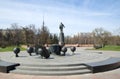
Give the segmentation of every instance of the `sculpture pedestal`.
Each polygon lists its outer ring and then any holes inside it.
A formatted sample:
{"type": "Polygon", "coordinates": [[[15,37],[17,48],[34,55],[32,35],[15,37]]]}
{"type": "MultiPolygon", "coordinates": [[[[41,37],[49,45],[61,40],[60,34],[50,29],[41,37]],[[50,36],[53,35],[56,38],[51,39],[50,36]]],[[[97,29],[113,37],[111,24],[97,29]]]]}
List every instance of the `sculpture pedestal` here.
{"type": "Polygon", "coordinates": [[[62,32],[60,32],[59,37],[59,45],[64,46],[65,45],[64,40],[64,33],[62,32]]]}

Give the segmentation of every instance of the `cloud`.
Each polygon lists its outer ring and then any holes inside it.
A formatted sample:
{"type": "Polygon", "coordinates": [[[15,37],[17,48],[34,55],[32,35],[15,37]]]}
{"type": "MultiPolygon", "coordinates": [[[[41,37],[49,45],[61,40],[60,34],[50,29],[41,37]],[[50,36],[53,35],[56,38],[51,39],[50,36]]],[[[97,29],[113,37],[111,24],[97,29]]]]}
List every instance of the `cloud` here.
{"type": "Polygon", "coordinates": [[[108,21],[110,17],[113,16],[114,16],[114,14],[106,11],[100,11],[92,10],[88,8],[91,0],[81,0],[84,2],[79,3],[78,4],[79,0],[75,0],[77,2],[74,2],[74,0],[71,0],[68,2],[65,0],[57,1],[59,0],[44,0],[46,1],[40,0],[41,1],[35,0],[29,0],[32,2],[28,2],[13,0],[4,0],[4,1],[0,3],[1,7],[0,8],[0,24],[4,26],[8,27],[8,24],[11,24],[16,22],[19,24],[24,26],[30,24],[35,24],[37,28],[41,28],[40,27],[42,24],[43,18],[43,14],[44,16],[46,27],[47,25],[50,30],[50,32],[56,33],[60,32],[58,31],[59,23],[62,22],[65,24],[67,30],[65,30],[65,33],[70,34],[77,32],[83,31],[87,31],[86,32],[91,30],[98,26],[102,25],[105,26],[108,22],[105,21],[107,17],[108,21]],[[44,2],[47,1],[49,2],[44,2]]]}

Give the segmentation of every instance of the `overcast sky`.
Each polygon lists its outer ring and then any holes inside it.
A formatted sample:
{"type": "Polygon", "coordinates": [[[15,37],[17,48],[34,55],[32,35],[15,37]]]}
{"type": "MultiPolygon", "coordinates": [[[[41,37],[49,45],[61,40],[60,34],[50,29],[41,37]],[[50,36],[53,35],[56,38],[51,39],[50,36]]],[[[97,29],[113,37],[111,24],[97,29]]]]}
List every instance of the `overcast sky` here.
{"type": "Polygon", "coordinates": [[[0,29],[9,28],[10,28],[11,24],[14,23],[18,23],[18,25],[21,25],[25,27],[25,25],[34,24],[36,25],[36,28],[40,28],[42,24],[43,19],[43,15],[44,17],[45,25],[48,27],[51,33],[59,33],[59,25],[61,21],[65,26],[65,28],[64,30],[65,34],[70,35],[75,34],[79,32],[90,32],[94,29],[100,27],[102,27],[107,30],[112,32],[118,28],[119,26],[120,28],[120,0],[0,0],[0,29]]]}

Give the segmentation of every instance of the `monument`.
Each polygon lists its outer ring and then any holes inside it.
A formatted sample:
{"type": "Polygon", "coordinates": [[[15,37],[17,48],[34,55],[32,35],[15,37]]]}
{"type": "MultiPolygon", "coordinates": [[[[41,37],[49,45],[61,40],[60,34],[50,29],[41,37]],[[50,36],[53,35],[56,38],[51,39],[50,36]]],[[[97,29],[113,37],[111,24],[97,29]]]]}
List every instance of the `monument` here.
{"type": "Polygon", "coordinates": [[[117,57],[107,56],[105,52],[101,53],[100,53],[96,51],[92,53],[91,53],[80,47],[77,51],[76,54],[74,53],[76,50],[76,48],[72,46],[65,46],[64,34],[63,29],[65,27],[61,22],[59,28],[60,29],[59,38],[59,44],[54,44],[49,47],[49,49],[48,50],[45,46],[41,45],[30,46],[28,45],[27,51],[28,53],[26,53],[23,51],[22,50],[19,57],[18,54],[20,52],[20,48],[16,47],[14,50],[15,56],[17,57],[13,57],[11,53],[1,53],[0,68],[0,72],[21,74],[32,75],[45,75],[50,76],[57,75],[55,76],[64,75],[75,75],[91,73],[103,72],[105,71],[114,69],[120,67],[120,58],[117,57]],[[65,57],[60,57],[53,55],[51,55],[53,57],[50,57],[50,54],[52,53],[61,56],[67,56],[65,57]],[[47,60],[41,60],[40,57],[42,58],[49,59],[47,60]],[[36,53],[36,55],[32,55],[31,53],[36,53]],[[70,48],[70,50],[66,50],[69,48],[70,48]],[[71,53],[72,53],[74,54],[72,55],[71,53]],[[18,66],[20,67],[15,67],[18,66]],[[69,51],[73,51],[71,52],[69,51]],[[66,53],[67,51],[67,55],[66,53]],[[29,53],[29,55],[27,54],[29,53]],[[41,56],[38,56],[39,55],[41,56]],[[17,58],[18,57],[20,58],[17,58]]]}
{"type": "Polygon", "coordinates": [[[59,45],[61,45],[63,47],[65,45],[64,38],[63,27],[65,28],[65,27],[61,21],[59,28],[60,29],[59,40],[59,45]]]}
{"type": "MultiPolygon", "coordinates": [[[[64,24],[61,22],[59,26],[60,31],[59,36],[59,44],[54,44],[49,47],[50,54],[51,53],[53,53],[57,55],[64,56],[66,55],[67,49],[68,48],[70,47],[65,47],[65,43],[64,36],[63,28],[65,28],[64,24]]],[[[71,46],[71,50],[74,54],[74,52],[76,49],[76,48],[71,46]]]]}
{"type": "Polygon", "coordinates": [[[60,31],[59,36],[59,44],[54,44],[49,47],[50,54],[51,53],[55,53],[53,54],[65,56],[66,51],[67,53],[67,48],[63,46],[65,45],[64,36],[63,28],[65,27],[63,23],[61,22],[59,26],[60,31]],[[60,53],[63,52],[63,54],[60,53]]]}

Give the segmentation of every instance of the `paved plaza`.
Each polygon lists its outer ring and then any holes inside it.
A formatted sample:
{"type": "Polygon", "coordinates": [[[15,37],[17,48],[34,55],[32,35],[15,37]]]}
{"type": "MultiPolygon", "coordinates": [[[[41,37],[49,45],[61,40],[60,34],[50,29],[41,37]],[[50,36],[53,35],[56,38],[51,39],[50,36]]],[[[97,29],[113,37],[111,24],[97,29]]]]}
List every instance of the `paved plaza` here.
{"type": "MultiPolygon", "coordinates": [[[[26,51],[22,51],[19,55],[21,57],[16,58],[13,52],[10,52],[0,53],[0,56],[1,60],[5,60],[6,61],[19,63],[24,64],[41,64],[45,65],[52,64],[63,64],[78,63],[82,63],[97,62],[108,59],[108,58],[113,57],[119,57],[120,59],[120,52],[112,51],[102,51],[90,50],[86,50],[85,51],[86,47],[79,47],[75,53],[75,55],[72,55],[72,53],[69,49],[65,57],[63,56],[59,56],[51,55],[49,59],[41,59],[40,56],[36,56],[34,53],[33,56],[29,56],[29,55],[26,51]]],[[[4,73],[0,73],[0,79],[29,79],[27,78],[32,79],[71,79],[69,78],[74,79],[119,79],[120,77],[120,68],[114,70],[98,73],[94,74],[90,73],[90,74],[77,75],[61,76],[43,76],[27,75],[16,74],[10,73],[8,74],[4,73]]]]}
{"type": "Polygon", "coordinates": [[[111,57],[110,54],[108,57],[108,55],[103,53],[102,55],[101,52],[97,51],[88,51],[83,49],[85,48],[77,48],[76,52],[75,53],[75,54],[72,53],[68,47],[68,50],[66,54],[66,56],[62,56],[52,55],[52,53],[49,59],[41,59],[41,56],[39,55],[34,54],[36,53],[32,53],[32,56],[28,56],[30,55],[25,51],[21,51],[19,54],[19,57],[15,57],[15,54],[13,52],[9,52],[1,53],[1,59],[5,61],[13,62],[14,63],[29,64],[41,64],[45,65],[52,64],[71,64],[72,61],[72,64],[81,63],[96,62],[100,61],[105,60],[111,57]]]}

